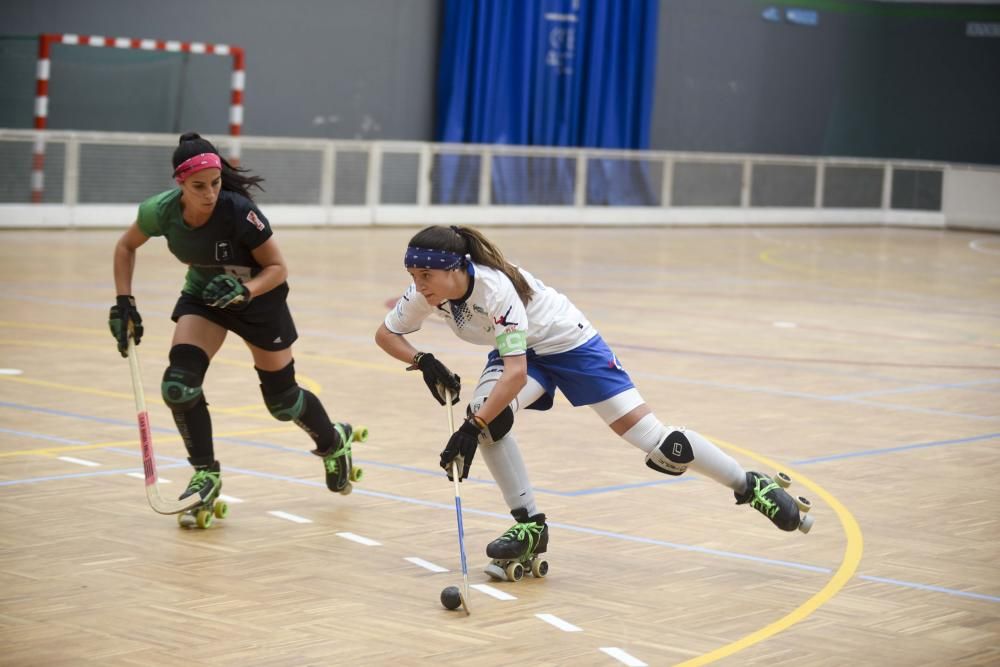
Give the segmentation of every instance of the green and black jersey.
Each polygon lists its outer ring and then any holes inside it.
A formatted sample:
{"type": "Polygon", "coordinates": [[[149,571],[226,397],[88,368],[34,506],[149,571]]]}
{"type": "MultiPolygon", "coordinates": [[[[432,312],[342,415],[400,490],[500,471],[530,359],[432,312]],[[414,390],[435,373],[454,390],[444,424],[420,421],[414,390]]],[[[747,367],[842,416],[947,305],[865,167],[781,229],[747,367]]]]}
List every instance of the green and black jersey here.
{"type": "MultiPolygon", "coordinates": [[[[181,189],[172,189],[149,198],[140,205],[137,220],[139,229],[148,236],[164,236],[173,255],[189,266],[182,291],[199,298],[204,288],[214,276],[227,272],[245,281],[259,273],[262,268],[251,252],[272,237],[272,231],[266,218],[251,200],[241,194],[225,190],[220,191],[215,207],[208,222],[194,229],[184,222],[181,207],[181,189]]],[[[287,282],[259,297],[267,301],[284,300],[288,291],[287,282]]]]}

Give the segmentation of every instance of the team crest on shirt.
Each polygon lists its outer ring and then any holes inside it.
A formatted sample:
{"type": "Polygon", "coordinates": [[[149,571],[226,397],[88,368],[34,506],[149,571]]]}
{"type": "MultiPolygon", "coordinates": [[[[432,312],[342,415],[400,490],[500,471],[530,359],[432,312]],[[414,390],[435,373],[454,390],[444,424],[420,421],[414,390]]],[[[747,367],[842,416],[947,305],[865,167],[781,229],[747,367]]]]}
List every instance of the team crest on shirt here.
{"type": "Polygon", "coordinates": [[[263,231],[265,228],[264,224],[255,213],[253,210],[249,210],[247,217],[247,220],[253,224],[259,231],[263,231]]]}
{"type": "Polygon", "coordinates": [[[218,262],[227,262],[234,258],[231,241],[226,240],[215,242],[215,260],[218,262]]]}

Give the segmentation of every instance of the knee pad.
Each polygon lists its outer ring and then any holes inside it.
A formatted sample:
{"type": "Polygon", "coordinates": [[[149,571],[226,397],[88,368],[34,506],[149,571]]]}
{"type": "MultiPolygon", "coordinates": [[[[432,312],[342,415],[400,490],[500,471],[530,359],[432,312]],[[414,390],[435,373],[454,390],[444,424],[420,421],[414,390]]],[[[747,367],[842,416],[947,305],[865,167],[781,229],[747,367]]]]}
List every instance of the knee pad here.
{"type": "Polygon", "coordinates": [[[299,418],[305,410],[306,400],[305,394],[295,381],[294,362],[290,362],[287,366],[277,371],[268,371],[256,369],[261,382],[260,387],[266,405],[271,415],[280,421],[293,421],[299,418]]]}
{"type": "Polygon", "coordinates": [[[209,363],[208,355],[195,345],[180,344],[173,347],[169,354],[170,364],[164,373],[161,385],[161,394],[167,406],[174,412],[184,412],[196,406],[204,400],[202,385],[209,363]]]}
{"type": "Polygon", "coordinates": [[[689,441],[682,431],[675,430],[668,434],[659,445],[647,454],[645,462],[648,467],[662,473],[675,476],[683,475],[689,465],[694,459],[693,449],[689,441]]]}
{"type": "MultiPolygon", "coordinates": [[[[509,405],[487,425],[487,431],[491,440],[495,442],[499,440],[511,431],[514,421],[514,412],[509,405]]],[[[483,396],[476,396],[470,403],[466,410],[467,417],[470,417],[478,411],[486,401],[487,397],[483,396]]]]}

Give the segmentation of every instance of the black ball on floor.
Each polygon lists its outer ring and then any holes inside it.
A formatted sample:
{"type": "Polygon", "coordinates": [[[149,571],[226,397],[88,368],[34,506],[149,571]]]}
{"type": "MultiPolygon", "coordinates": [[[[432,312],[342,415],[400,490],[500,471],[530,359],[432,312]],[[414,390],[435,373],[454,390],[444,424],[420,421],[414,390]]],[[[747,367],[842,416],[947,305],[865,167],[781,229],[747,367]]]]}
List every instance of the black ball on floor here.
{"type": "Polygon", "coordinates": [[[441,591],[440,600],[445,609],[454,610],[461,606],[461,595],[457,586],[448,586],[441,591]]]}

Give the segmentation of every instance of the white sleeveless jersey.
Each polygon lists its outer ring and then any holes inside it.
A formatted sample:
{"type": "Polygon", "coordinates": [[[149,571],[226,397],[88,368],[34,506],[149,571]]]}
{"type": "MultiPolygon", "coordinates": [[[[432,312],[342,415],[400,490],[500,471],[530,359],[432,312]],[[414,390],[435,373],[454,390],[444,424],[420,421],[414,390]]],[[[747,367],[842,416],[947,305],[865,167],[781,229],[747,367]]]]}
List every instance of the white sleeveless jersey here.
{"type": "Polygon", "coordinates": [[[459,338],[474,344],[492,346],[501,356],[524,354],[530,348],[540,355],[553,354],[573,349],[590,340],[598,332],[565,295],[546,285],[523,269],[518,269],[535,292],[527,307],[523,305],[511,281],[502,272],[486,266],[474,264],[474,287],[468,298],[462,302],[445,301],[439,305],[429,304],[412,283],[393,309],[385,317],[385,326],[393,333],[408,334],[419,330],[424,320],[433,313],[441,317],[459,338]]]}

